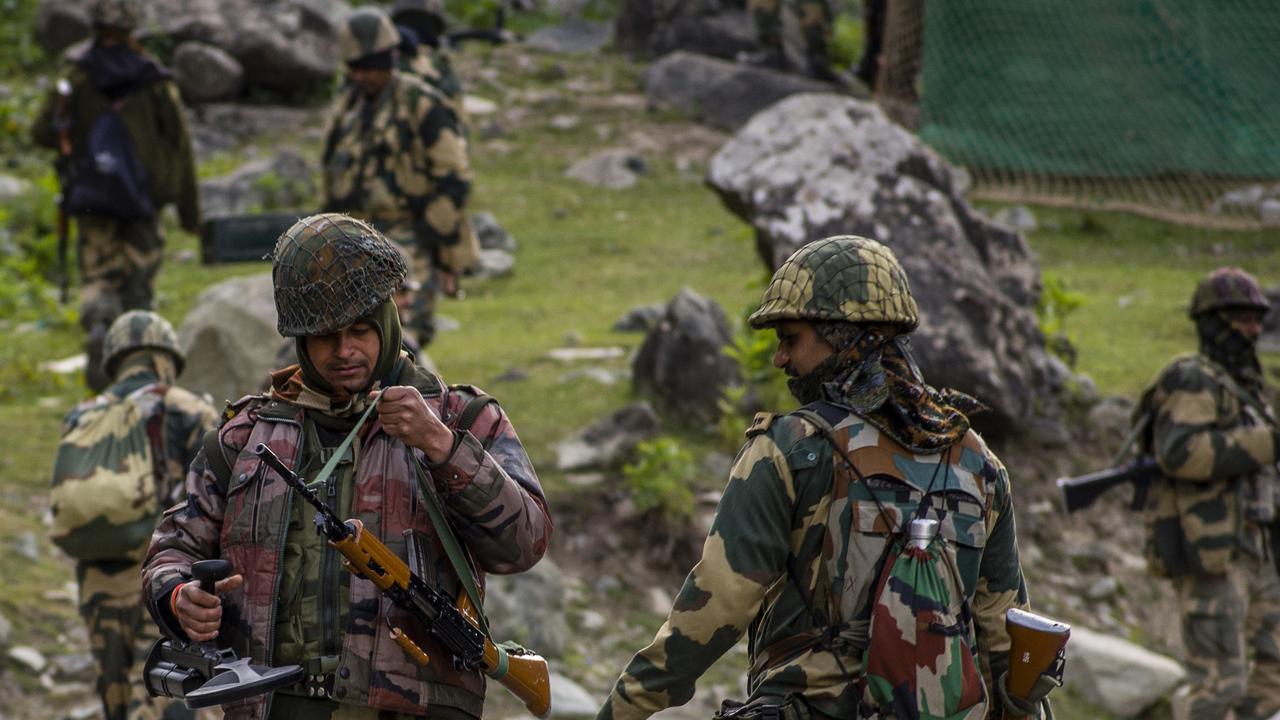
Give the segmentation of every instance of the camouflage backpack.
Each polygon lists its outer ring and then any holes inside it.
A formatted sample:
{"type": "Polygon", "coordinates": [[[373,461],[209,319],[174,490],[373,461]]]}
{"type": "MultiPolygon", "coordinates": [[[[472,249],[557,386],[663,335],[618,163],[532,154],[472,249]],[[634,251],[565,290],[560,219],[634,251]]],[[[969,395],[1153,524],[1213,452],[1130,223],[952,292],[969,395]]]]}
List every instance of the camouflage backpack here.
{"type": "Polygon", "coordinates": [[[159,473],[151,439],[162,437],[164,415],[162,408],[167,386],[152,383],[122,398],[106,394],[90,402],[66,430],[56,452],[50,497],[53,517],[52,541],[71,557],[81,561],[141,560],[163,509],[157,480],[159,473]]]}

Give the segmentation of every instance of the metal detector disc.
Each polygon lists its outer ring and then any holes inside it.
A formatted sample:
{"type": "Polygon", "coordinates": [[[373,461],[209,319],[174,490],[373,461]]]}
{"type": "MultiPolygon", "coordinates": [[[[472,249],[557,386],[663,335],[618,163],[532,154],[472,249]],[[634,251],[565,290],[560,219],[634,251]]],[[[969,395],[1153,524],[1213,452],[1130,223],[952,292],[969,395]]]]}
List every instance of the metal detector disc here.
{"type": "Polygon", "coordinates": [[[298,682],[304,675],[303,667],[295,665],[273,668],[250,665],[247,657],[217,667],[214,677],[184,697],[189,709],[195,709],[228,703],[244,698],[263,694],[298,682]]]}

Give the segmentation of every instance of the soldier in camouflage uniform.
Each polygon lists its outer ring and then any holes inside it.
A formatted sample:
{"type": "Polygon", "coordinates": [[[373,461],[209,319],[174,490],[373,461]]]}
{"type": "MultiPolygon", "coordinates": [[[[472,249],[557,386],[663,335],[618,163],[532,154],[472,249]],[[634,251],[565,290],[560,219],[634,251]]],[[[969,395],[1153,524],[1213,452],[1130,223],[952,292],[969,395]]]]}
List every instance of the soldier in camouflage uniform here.
{"type": "Polygon", "coordinates": [[[439,292],[456,293],[458,274],[475,265],[479,252],[477,241],[467,230],[464,211],[470,191],[471,174],[464,131],[457,114],[440,93],[420,80],[394,69],[400,37],[388,16],[379,8],[363,7],[352,11],[341,27],[341,50],[351,81],[331,111],[322,161],[326,210],[348,213],[370,222],[400,246],[413,263],[413,276],[422,286],[411,308],[413,330],[421,347],[428,346],[434,334],[433,314],[439,292]]]}
{"type": "Polygon", "coordinates": [[[413,717],[465,720],[482,716],[485,682],[479,671],[455,669],[445,648],[365,579],[352,577],[313,526],[314,509],[264,467],[250,449],[265,442],[307,482],[314,480],[370,402],[378,402],[375,413],[319,494],[341,518],[357,518],[443,595],[457,596],[461,581],[445,557],[420,493],[436,493],[475,567],[481,588],[485,573],[516,573],[531,567],[545,552],[552,526],[538,478],[505,412],[494,402],[480,401],[479,414],[465,412],[482,393],[471,386],[446,386],[440,378],[416,365],[401,348],[398,314],[391,297],[407,273],[401,254],[385,237],[361,221],[337,213],[305,217],[282,235],[275,248],[273,276],[280,334],[295,338],[299,364],[274,372],[268,393],[232,404],[213,446],[208,441],[187,475],[187,500],[167,513],[154,537],[144,575],[144,596],[155,619],[170,636],[216,641],[263,665],[302,664],[308,677],[301,685],[223,706],[228,718],[396,720],[413,717]],[[236,574],[218,583],[216,597],[188,582],[193,561],[225,557],[236,574]],[[417,666],[387,634],[388,623],[402,628],[433,658],[428,667],[417,666]],[[426,482],[418,483],[415,464],[428,471],[426,482]],[[458,426],[463,415],[474,415],[468,429],[458,426]]]}
{"type": "Polygon", "coordinates": [[[1179,599],[1190,686],[1187,706],[1174,709],[1196,720],[1226,718],[1233,709],[1237,719],[1266,718],[1280,710],[1280,584],[1275,565],[1277,425],[1274,410],[1265,394],[1256,348],[1268,302],[1254,278],[1238,268],[1220,268],[1204,278],[1194,292],[1190,313],[1199,334],[1200,353],[1178,358],[1163,370],[1134,411],[1136,421],[1144,424],[1143,441],[1147,452],[1155,458],[1166,477],[1152,485],[1147,508],[1147,556],[1154,574],[1173,578],[1179,599]]]}
{"type": "Polygon", "coordinates": [[[463,92],[461,82],[454,70],[444,44],[445,13],[442,0],[396,0],[392,7],[391,17],[401,35],[400,55],[398,59],[398,69],[403,73],[415,75],[433,87],[449,100],[452,108],[461,116],[463,92]]]}
{"type": "MultiPolygon", "coordinates": [[[[166,204],[175,202],[183,229],[195,233],[199,223],[198,196],[192,147],[178,91],[167,70],[143,51],[131,34],[140,19],[139,0],[94,0],[90,8],[95,40],[74,58],[68,77],[72,92],[65,101],[51,90],[34,122],[31,135],[37,145],[55,149],[60,147],[60,127],[66,126],[74,159],[87,148],[90,128],[98,117],[113,108],[118,108],[150,186],[151,205],[158,212],[166,204]]],[[[162,258],[163,242],[156,219],[132,220],[103,215],[76,216],[78,256],[82,285],[80,320],[89,335],[87,372],[90,388],[100,391],[109,380],[100,374],[102,342],[107,328],[122,311],[152,308],[155,278],[162,258]]]]}
{"type": "Polygon", "coordinates": [[[830,47],[835,14],[830,0],[748,0],[748,11],[753,18],[762,52],[753,59],[762,64],[780,69],[800,72],[820,80],[835,80],[830,64],[830,47]],[[786,15],[792,15],[798,26],[803,43],[803,48],[786,47],[786,15]]]}
{"type": "Polygon", "coordinates": [[[638,653],[619,679],[597,719],[634,720],[691,700],[697,678],[745,633],[750,635],[747,707],[734,717],[828,718],[893,717],[859,701],[870,625],[866,612],[887,546],[924,502],[926,517],[937,519],[963,580],[963,593],[972,610],[977,660],[987,688],[1002,687],[1010,641],[1003,622],[1006,610],[1029,605],[1018,555],[1009,479],[1002,464],[970,427],[965,413],[981,407],[972,397],[924,385],[908,352],[904,337],[918,325],[917,309],[901,267],[887,247],[866,238],[839,236],[813,242],[796,251],[776,272],[750,322],[756,328],[774,328],[780,341],[772,362],[787,372],[792,393],[806,407],[788,415],[757,414],[736,460],[698,564],[692,569],[653,643],[638,653]]]}
{"type": "MultiPolygon", "coordinates": [[[[148,435],[156,463],[159,512],[181,498],[186,469],[197,453],[202,437],[216,425],[217,412],[203,399],[173,384],[185,361],[170,323],[150,311],[131,311],[120,316],[111,326],[105,340],[105,374],[114,380],[102,395],[80,404],[64,419],[64,434],[103,407],[136,398],[144,408],[141,418],[148,423],[148,435]]],[[[138,587],[145,541],[132,558],[76,563],[80,612],[88,627],[92,651],[98,670],[97,688],[107,720],[131,718],[158,718],[165,704],[148,697],[142,686],[140,671],[147,652],[158,636],[152,623],[145,622],[138,587]]],[[[166,710],[165,718],[192,717],[179,702],[166,710]]]]}

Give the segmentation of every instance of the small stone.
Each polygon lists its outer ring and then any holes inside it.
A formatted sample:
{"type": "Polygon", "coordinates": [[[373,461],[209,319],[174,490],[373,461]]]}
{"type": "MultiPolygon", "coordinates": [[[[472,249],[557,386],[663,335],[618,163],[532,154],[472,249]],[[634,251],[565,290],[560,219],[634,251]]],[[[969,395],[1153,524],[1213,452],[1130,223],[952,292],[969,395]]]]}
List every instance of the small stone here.
{"type": "Polygon", "coordinates": [[[604,575],[599,578],[596,583],[594,589],[597,594],[608,594],[621,588],[621,584],[617,577],[610,575],[604,575]]]}
{"type": "Polygon", "coordinates": [[[39,547],[35,534],[27,531],[14,540],[14,551],[23,557],[32,561],[38,561],[40,557],[39,547]]]}
{"type": "Polygon", "coordinates": [[[79,706],[67,712],[65,716],[66,720],[90,720],[99,716],[101,709],[101,704],[88,704],[79,706]]]}
{"type": "Polygon", "coordinates": [[[590,379],[600,384],[608,386],[616,384],[620,378],[620,374],[604,368],[585,368],[568,372],[561,376],[559,382],[563,384],[576,381],[583,378],[590,379]]]}
{"type": "Polygon", "coordinates": [[[557,130],[566,131],[574,129],[580,124],[580,118],[572,115],[557,115],[552,117],[549,123],[550,127],[557,130]]]}
{"type": "Polygon", "coordinates": [[[584,339],[582,333],[576,330],[568,330],[562,336],[562,345],[569,348],[578,347],[583,343],[584,339]]]}
{"type": "Polygon", "coordinates": [[[1259,214],[1263,225],[1269,227],[1280,226],[1280,199],[1269,198],[1261,202],[1259,206],[1259,214]]]}
{"type": "Polygon", "coordinates": [[[494,101],[481,97],[469,94],[464,96],[463,103],[464,109],[467,114],[472,117],[477,117],[491,115],[497,111],[498,107],[494,101]]]}
{"type": "Polygon", "coordinates": [[[1091,585],[1086,594],[1090,600],[1098,601],[1107,599],[1116,595],[1119,589],[1119,583],[1114,577],[1103,577],[1091,585]]]}
{"type": "Polygon", "coordinates": [[[17,646],[9,650],[7,654],[9,659],[21,665],[34,674],[39,674],[44,670],[48,663],[44,655],[34,648],[29,646],[17,646]]]}
{"type": "Polygon", "coordinates": [[[994,221],[1017,232],[1026,233],[1035,231],[1038,226],[1036,218],[1030,209],[1022,204],[1003,208],[994,215],[994,221]]]}
{"type": "Polygon", "coordinates": [[[461,329],[461,323],[455,319],[451,317],[437,314],[434,318],[435,328],[437,332],[453,332],[461,329]]]}
{"type": "Polygon", "coordinates": [[[576,683],[568,678],[558,673],[552,672],[550,678],[552,701],[552,718],[591,718],[595,716],[600,704],[599,700],[576,683]]]}
{"type": "Polygon", "coordinates": [[[478,277],[495,278],[509,276],[514,272],[515,260],[511,254],[503,250],[497,249],[481,249],[478,268],[475,273],[478,277]]]}
{"type": "Polygon", "coordinates": [[[493,382],[517,382],[529,379],[529,373],[523,369],[512,366],[499,375],[494,377],[493,382]]]}
{"type": "Polygon", "coordinates": [[[581,488],[586,488],[598,486],[604,482],[606,475],[600,472],[585,472],[583,473],[566,473],[565,478],[566,482],[574,487],[581,488]]]}
{"type": "Polygon", "coordinates": [[[589,631],[597,631],[605,628],[608,622],[603,614],[594,610],[589,609],[582,611],[580,616],[578,626],[583,629],[589,631]]]}
{"type": "Polygon", "coordinates": [[[8,646],[11,636],[12,627],[9,620],[0,612],[0,647],[8,646]]]}
{"type": "Polygon", "coordinates": [[[659,587],[650,587],[647,596],[649,610],[656,614],[665,616],[669,613],[674,602],[671,595],[665,590],[659,587]]]}
{"type": "Polygon", "coordinates": [[[89,653],[78,653],[58,656],[52,660],[53,669],[56,676],[63,680],[91,679],[94,672],[94,659],[89,653]]]}

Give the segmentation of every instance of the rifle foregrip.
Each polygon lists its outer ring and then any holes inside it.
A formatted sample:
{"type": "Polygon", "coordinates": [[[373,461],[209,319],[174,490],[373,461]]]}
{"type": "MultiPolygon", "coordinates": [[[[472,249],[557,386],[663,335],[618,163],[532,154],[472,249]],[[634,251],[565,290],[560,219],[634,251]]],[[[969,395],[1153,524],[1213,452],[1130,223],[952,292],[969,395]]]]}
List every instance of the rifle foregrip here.
{"type": "Polygon", "coordinates": [[[532,714],[540,718],[545,718],[551,713],[551,692],[548,666],[546,660],[539,655],[531,653],[527,654],[515,655],[497,646],[490,640],[486,639],[484,650],[485,673],[501,684],[525,703],[526,709],[532,714]]]}

